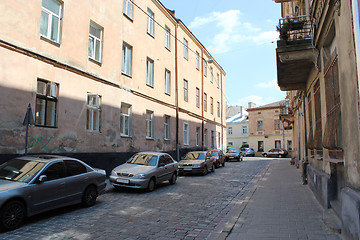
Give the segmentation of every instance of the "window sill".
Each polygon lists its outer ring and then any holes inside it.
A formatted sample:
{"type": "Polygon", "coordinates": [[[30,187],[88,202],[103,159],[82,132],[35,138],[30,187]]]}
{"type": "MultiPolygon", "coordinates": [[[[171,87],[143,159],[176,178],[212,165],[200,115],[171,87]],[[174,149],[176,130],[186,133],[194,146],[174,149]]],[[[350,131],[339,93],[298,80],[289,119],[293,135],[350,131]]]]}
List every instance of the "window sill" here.
{"type": "Polygon", "coordinates": [[[123,138],[132,138],[132,136],[130,135],[125,135],[121,134],[119,135],[123,138]]]}
{"type": "Polygon", "coordinates": [[[154,140],[154,138],[152,137],[146,137],[146,140],[154,140]]]}
{"type": "Polygon", "coordinates": [[[132,75],[126,74],[128,73],[121,72],[121,74],[127,77],[132,78],[132,75]]]}
{"type": "Polygon", "coordinates": [[[169,51],[170,53],[171,51],[171,49],[167,47],[164,48],[169,51]]]}
{"type": "Polygon", "coordinates": [[[45,41],[57,47],[60,47],[60,43],[54,41],[47,38],[43,36],[40,36],[40,39],[45,41]]]}
{"type": "Polygon", "coordinates": [[[89,57],[89,59],[88,57],[89,61],[94,63],[101,67],[102,65],[102,63],[96,60],[89,57]]]}
{"type": "Polygon", "coordinates": [[[41,125],[35,124],[35,127],[50,128],[54,128],[53,129],[57,128],[57,126],[51,126],[41,125]]]}
{"type": "Polygon", "coordinates": [[[166,93],[165,91],[165,95],[170,96],[171,96],[171,93],[166,93]]]}
{"type": "Polygon", "coordinates": [[[125,13],[122,14],[130,21],[133,22],[133,19],[125,13]]]}
{"type": "Polygon", "coordinates": [[[147,32],[148,35],[154,39],[155,39],[154,35],[150,34],[152,33],[147,32]]]}
{"type": "Polygon", "coordinates": [[[149,88],[154,88],[154,86],[147,83],[146,86],[151,87],[149,88]]]}
{"type": "Polygon", "coordinates": [[[93,130],[87,130],[87,133],[95,134],[99,134],[102,132],[99,131],[94,130],[96,131],[93,130]]]}
{"type": "Polygon", "coordinates": [[[342,159],[335,159],[328,158],[324,159],[325,162],[329,162],[337,164],[342,163],[344,163],[344,160],[342,159]]]}

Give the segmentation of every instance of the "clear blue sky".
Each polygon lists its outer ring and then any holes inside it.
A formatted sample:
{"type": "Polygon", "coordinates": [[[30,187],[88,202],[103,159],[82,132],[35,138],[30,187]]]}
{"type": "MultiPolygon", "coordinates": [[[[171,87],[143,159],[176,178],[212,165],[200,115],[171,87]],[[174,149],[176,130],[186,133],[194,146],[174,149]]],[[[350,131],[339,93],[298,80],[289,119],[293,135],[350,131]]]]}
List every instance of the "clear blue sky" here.
{"type": "Polygon", "coordinates": [[[280,5],[271,0],[198,0],[160,0],[165,7],[176,11],[176,17],[181,19],[212,55],[218,63],[222,66],[226,73],[226,89],[225,93],[228,105],[241,105],[246,107],[249,101],[255,102],[258,106],[285,99],[285,92],[282,92],[277,85],[276,60],[275,53],[277,36],[276,26],[280,17],[280,5]]]}

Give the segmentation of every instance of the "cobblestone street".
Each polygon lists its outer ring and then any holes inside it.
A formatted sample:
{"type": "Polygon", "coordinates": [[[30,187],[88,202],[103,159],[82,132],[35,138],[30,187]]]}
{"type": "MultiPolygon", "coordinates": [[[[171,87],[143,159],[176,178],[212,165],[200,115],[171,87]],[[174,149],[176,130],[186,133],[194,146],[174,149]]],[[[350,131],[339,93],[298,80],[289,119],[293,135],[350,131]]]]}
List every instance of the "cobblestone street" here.
{"type": "Polygon", "coordinates": [[[144,191],[130,190],[116,190],[109,184],[106,193],[100,196],[95,206],[88,208],[83,208],[79,206],[67,207],[29,218],[22,227],[13,231],[0,234],[0,239],[41,239],[45,240],[50,239],[146,239],[205,239],[216,236],[216,232],[221,230],[231,217],[234,209],[239,207],[239,201],[245,198],[247,193],[269,164],[270,160],[255,160],[255,158],[248,158],[241,162],[228,162],[224,168],[218,168],[214,173],[210,173],[206,176],[181,176],[174,186],[166,182],[161,185],[153,192],[149,193],[144,191]]]}

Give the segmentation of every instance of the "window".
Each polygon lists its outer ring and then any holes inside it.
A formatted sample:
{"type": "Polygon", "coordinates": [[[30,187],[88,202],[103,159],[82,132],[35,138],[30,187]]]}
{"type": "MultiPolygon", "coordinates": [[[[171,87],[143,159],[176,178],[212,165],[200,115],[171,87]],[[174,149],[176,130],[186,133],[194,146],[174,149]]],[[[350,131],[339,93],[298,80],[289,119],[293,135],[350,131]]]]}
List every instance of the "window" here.
{"type": "Polygon", "coordinates": [[[203,61],[203,73],[206,78],[207,76],[207,63],[205,59],[203,61]]]}
{"type": "Polygon", "coordinates": [[[263,152],[264,150],[264,142],[262,141],[258,141],[258,152],[263,152]]]}
{"type": "Polygon", "coordinates": [[[196,52],[196,69],[199,70],[200,68],[200,56],[198,52],[196,52]]]}
{"type": "Polygon", "coordinates": [[[210,113],[213,114],[213,99],[214,98],[210,97],[210,113]]]}
{"type": "Polygon", "coordinates": [[[171,72],[169,70],[165,69],[165,93],[169,95],[171,94],[171,72]]]}
{"type": "Polygon", "coordinates": [[[65,175],[65,171],[64,164],[61,162],[57,162],[52,164],[41,174],[48,176],[47,177],[46,181],[49,181],[59,179],[64,177],[65,175]]]}
{"type": "Polygon", "coordinates": [[[183,127],[184,139],[184,145],[189,145],[189,125],[188,123],[184,123],[183,127]]]}
{"type": "Polygon", "coordinates": [[[217,102],[217,116],[220,117],[220,104],[221,103],[217,102]]]}
{"type": "Polygon", "coordinates": [[[171,31],[169,27],[165,26],[165,48],[169,50],[170,50],[171,44],[170,46],[171,42],[171,35],[170,31],[171,31]]]}
{"type": "Polygon", "coordinates": [[[56,118],[57,104],[58,90],[58,86],[56,83],[44,81],[42,80],[38,80],[37,83],[36,105],[35,112],[35,123],[37,126],[56,127],[56,122],[57,124],[56,118]]]}
{"type": "Polygon", "coordinates": [[[288,151],[292,151],[292,142],[293,141],[289,140],[287,141],[288,151]]]}
{"type": "Polygon", "coordinates": [[[169,140],[170,138],[170,116],[165,115],[164,126],[164,138],[165,140],[169,140]]]}
{"type": "Polygon", "coordinates": [[[218,148],[222,147],[221,146],[221,134],[222,133],[218,132],[218,148]]]}
{"type": "Polygon", "coordinates": [[[55,0],[43,0],[42,3],[41,13],[40,30],[40,35],[54,42],[59,43],[60,28],[61,10],[61,3],[55,0]]]}
{"type": "Polygon", "coordinates": [[[220,80],[219,74],[218,72],[217,76],[217,80],[216,78],[217,84],[217,88],[221,87],[220,86],[220,82],[219,78],[220,80]]]}
{"type": "Polygon", "coordinates": [[[184,95],[184,101],[186,101],[187,103],[188,99],[188,81],[186,80],[183,81],[184,95]]]}
{"type": "Polygon", "coordinates": [[[153,111],[147,110],[146,111],[146,138],[153,138],[153,111]]]}
{"type": "Polygon", "coordinates": [[[280,120],[279,119],[275,119],[274,122],[274,130],[280,130],[281,129],[280,124],[280,120]]]}
{"type": "Polygon", "coordinates": [[[275,140],[275,148],[281,148],[281,141],[279,140],[275,140]]]}
{"type": "Polygon", "coordinates": [[[196,88],[196,107],[198,107],[199,109],[200,105],[200,92],[199,88],[196,88]]]}
{"type": "Polygon", "coordinates": [[[200,131],[200,127],[196,127],[196,146],[199,146],[200,144],[200,135],[201,137],[200,131]]]}
{"type": "Polygon", "coordinates": [[[101,62],[102,48],[102,34],[103,30],[99,27],[92,23],[90,23],[89,33],[89,37],[88,56],[89,58],[98,62],[101,62]]]}
{"type": "Polygon", "coordinates": [[[147,33],[151,35],[152,36],[154,36],[154,14],[151,10],[151,9],[148,8],[147,11],[147,33]]]}
{"type": "Polygon", "coordinates": [[[312,105],[311,94],[309,93],[307,97],[308,97],[308,101],[307,108],[308,111],[307,114],[309,121],[309,129],[307,137],[308,149],[309,149],[313,150],[314,148],[313,128],[313,124],[312,109],[312,105]]]}
{"type": "Polygon", "coordinates": [[[207,112],[207,95],[208,94],[204,93],[204,111],[207,112]]]}
{"type": "Polygon", "coordinates": [[[233,146],[233,142],[228,142],[229,147],[230,146],[233,146]]]}
{"type": "Polygon", "coordinates": [[[132,0],[124,0],[123,3],[123,14],[130,18],[131,19],[133,19],[133,4],[132,0]]]}
{"type": "MultiPolygon", "coordinates": [[[[315,115],[315,128],[314,141],[314,145],[315,149],[322,151],[322,130],[321,111],[321,104],[320,89],[320,85],[319,80],[315,83],[314,88],[314,95],[315,115]]],[[[323,154],[319,152],[321,156],[323,154]]]]}
{"type": "Polygon", "coordinates": [[[246,134],[247,132],[247,126],[243,126],[242,129],[243,134],[246,134]]]}
{"type": "Polygon", "coordinates": [[[204,146],[207,146],[207,129],[205,129],[204,132],[204,146]]]}
{"type": "Polygon", "coordinates": [[[101,107],[100,109],[101,102],[101,98],[99,95],[95,94],[88,93],[87,96],[87,124],[86,126],[87,130],[94,132],[100,132],[100,115],[101,107]]]}
{"type": "Polygon", "coordinates": [[[211,133],[211,148],[215,148],[215,142],[216,138],[215,140],[216,135],[215,137],[215,131],[212,130],[211,133]]]}
{"type": "Polygon", "coordinates": [[[213,83],[213,69],[214,68],[210,67],[210,82],[213,83]]]}
{"type": "Polygon", "coordinates": [[[64,161],[66,168],[66,176],[72,176],[82,174],[87,172],[87,170],[85,166],[79,162],[74,160],[66,160],[64,161]]]}
{"type": "Polygon", "coordinates": [[[188,42],[185,38],[183,41],[183,52],[184,58],[188,60],[188,42]]]}
{"type": "Polygon", "coordinates": [[[262,120],[258,120],[257,123],[257,131],[263,131],[263,121],[262,120]]]}
{"type": "Polygon", "coordinates": [[[231,135],[232,135],[233,131],[232,127],[229,127],[228,130],[228,134],[231,135]]]}
{"type": "Polygon", "coordinates": [[[147,59],[147,63],[146,68],[147,66],[146,82],[147,85],[153,87],[154,83],[154,61],[152,59],[148,58],[147,59]]]}
{"type": "Polygon", "coordinates": [[[120,123],[120,132],[121,136],[130,136],[131,122],[131,105],[125,103],[121,103],[120,123]]]}
{"type": "Polygon", "coordinates": [[[122,53],[122,73],[126,75],[131,76],[132,74],[132,46],[128,45],[127,43],[123,42],[122,53]]]}

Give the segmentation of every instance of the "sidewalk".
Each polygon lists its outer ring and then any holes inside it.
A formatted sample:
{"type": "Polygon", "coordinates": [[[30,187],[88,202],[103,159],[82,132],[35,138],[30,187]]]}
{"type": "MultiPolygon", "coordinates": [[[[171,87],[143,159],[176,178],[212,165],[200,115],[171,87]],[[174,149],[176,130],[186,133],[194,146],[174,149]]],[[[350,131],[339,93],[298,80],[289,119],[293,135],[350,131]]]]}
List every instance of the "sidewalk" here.
{"type": "Polygon", "coordinates": [[[227,239],[232,240],[283,239],[319,239],[330,240],[341,239],[339,235],[334,233],[327,229],[322,220],[323,214],[323,209],[319,204],[311,191],[307,185],[302,185],[300,170],[289,164],[289,160],[273,160],[264,176],[259,180],[254,188],[253,195],[242,204],[243,209],[227,239]]]}

